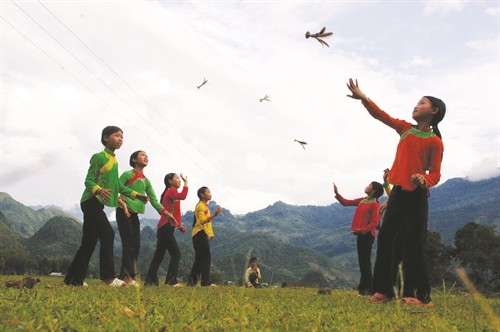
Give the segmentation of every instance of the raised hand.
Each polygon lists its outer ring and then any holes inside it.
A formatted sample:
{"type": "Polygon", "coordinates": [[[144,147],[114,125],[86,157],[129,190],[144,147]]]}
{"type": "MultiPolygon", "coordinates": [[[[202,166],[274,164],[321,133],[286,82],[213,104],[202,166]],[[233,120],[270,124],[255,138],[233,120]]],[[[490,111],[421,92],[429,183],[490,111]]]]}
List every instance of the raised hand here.
{"type": "Polygon", "coordinates": [[[187,186],[188,180],[187,176],[182,173],[179,174],[184,183],[184,186],[187,186]]]}
{"type": "Polygon", "coordinates": [[[346,95],[349,97],[355,99],[362,100],[366,100],[367,98],[365,94],[363,93],[359,87],[357,79],[354,82],[352,78],[350,78],[348,83],[346,84],[352,95],[346,95]]]}
{"type": "Polygon", "coordinates": [[[384,184],[387,183],[388,179],[388,175],[390,170],[387,167],[385,170],[384,168],[383,178],[384,184]]]}
{"type": "Polygon", "coordinates": [[[333,183],[333,187],[335,195],[339,195],[338,189],[336,185],[334,184],[336,183],[333,183]]]}

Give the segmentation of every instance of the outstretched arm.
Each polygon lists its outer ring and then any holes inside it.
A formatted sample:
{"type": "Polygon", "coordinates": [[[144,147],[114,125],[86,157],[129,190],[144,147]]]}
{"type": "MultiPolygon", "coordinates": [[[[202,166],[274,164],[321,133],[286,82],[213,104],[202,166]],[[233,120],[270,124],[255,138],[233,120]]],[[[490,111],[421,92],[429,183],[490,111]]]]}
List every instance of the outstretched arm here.
{"type": "Polygon", "coordinates": [[[371,116],[397,131],[400,136],[402,134],[412,126],[411,123],[401,120],[393,118],[388,114],[382,110],[372,101],[363,93],[359,87],[357,80],[353,81],[351,77],[346,85],[352,94],[353,95],[346,95],[349,97],[357,100],[361,100],[362,104],[368,111],[371,116]]]}

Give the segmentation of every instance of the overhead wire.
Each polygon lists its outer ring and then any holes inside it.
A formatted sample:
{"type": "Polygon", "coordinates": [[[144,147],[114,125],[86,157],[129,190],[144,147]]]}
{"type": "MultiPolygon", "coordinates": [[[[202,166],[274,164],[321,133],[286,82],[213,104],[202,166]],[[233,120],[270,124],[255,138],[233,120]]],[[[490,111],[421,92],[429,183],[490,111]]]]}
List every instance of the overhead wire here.
{"type": "MultiPolygon", "coordinates": [[[[34,46],[52,61],[62,70],[64,71],[83,86],[87,90],[109,108],[128,123],[132,126],[135,126],[132,122],[125,117],[116,109],[109,103],[103,98],[97,94],[86,84],[51,56],[26,35],[22,32],[15,26],[2,16],[0,18],[10,26],[30,43],[34,46]]],[[[140,129],[137,130],[145,135],[148,135],[140,129]]]]}
{"type": "Polygon", "coordinates": [[[239,184],[225,174],[223,170],[215,163],[214,163],[209,159],[205,157],[201,151],[197,148],[195,144],[190,141],[179,129],[168,121],[165,117],[163,113],[158,110],[141,94],[119,74],[105,61],[75,33],[54,13],[44,4],[39,0],[37,0],[40,5],[44,7],[60,24],[72,34],[75,38],[113,73],[119,80],[132,90],[134,94],[140,98],[145,104],[159,116],[164,119],[167,124],[171,128],[183,139],[201,155],[216,168],[221,172],[221,174],[239,188],[239,184]]]}
{"type": "Polygon", "coordinates": [[[36,0],[66,29],[100,61],[123,83],[134,92],[134,94],[140,98],[145,104],[159,116],[164,119],[169,126],[181,137],[201,155],[216,168],[220,171],[222,175],[232,182],[235,186],[239,187],[239,184],[235,182],[232,178],[228,177],[220,167],[209,159],[205,157],[201,151],[176,127],[169,122],[165,117],[162,112],[158,110],[143,96],[120,75],[105,61],[75,33],[54,13],[44,4],[40,0],[36,0]]]}
{"type": "MultiPolygon", "coordinates": [[[[134,112],[139,115],[154,128],[155,128],[144,115],[137,111],[130,105],[104,81],[100,78],[74,54],[70,51],[38,22],[21,7],[12,0],[11,0],[20,10],[47,34],[62,48],[68,53],[81,65],[104,85],[119,99],[125,104],[134,112]]],[[[70,29],[52,12],[42,3],[38,1],[53,16],[76,38],[110,70],[152,109],[165,120],[164,116],[127,82],[115,71],[84,42],[70,29]]],[[[186,137],[179,132],[179,130],[167,122],[177,133],[203,157],[213,165],[228,179],[240,189],[238,184],[224,173],[222,169],[208,159],[198,150],[194,144],[189,141],[186,137]]],[[[218,181],[194,160],[175,145],[173,146],[179,151],[197,167],[214,180],[218,181]]],[[[51,57],[37,45],[32,42],[32,43],[59,66],[64,69],[60,64],[51,57]]],[[[128,120],[125,120],[145,136],[149,138],[149,135],[138,128],[128,120]]],[[[86,87],[87,90],[92,90],[87,86],[73,74],[66,70],[70,75],[86,87]]],[[[123,118],[124,118],[117,110],[112,107],[109,103],[105,102],[108,107],[123,118]]],[[[162,145],[156,144],[168,154],[171,155],[162,145]]],[[[239,201],[239,197],[235,196],[232,192],[228,193],[239,201]]],[[[21,33],[26,39],[31,40],[27,36],[21,33]]],[[[163,133],[155,129],[161,136],[163,133]]],[[[105,100],[98,96],[99,100],[103,101],[105,100]]],[[[93,95],[97,96],[96,92],[92,92],[93,95]]],[[[18,33],[20,33],[19,29],[15,28],[18,33]]],[[[9,23],[12,27],[14,26],[9,23]]]]}

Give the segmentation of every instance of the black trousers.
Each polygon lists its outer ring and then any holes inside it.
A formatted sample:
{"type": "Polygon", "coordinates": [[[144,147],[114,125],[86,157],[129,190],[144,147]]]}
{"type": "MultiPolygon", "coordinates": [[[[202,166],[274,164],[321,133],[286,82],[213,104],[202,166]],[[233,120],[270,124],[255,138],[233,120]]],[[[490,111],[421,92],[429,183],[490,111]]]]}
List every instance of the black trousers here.
{"type": "Polygon", "coordinates": [[[86,275],[90,259],[99,240],[100,244],[99,267],[101,280],[110,279],[115,278],[113,244],[114,246],[114,232],[104,211],[104,206],[94,197],[93,197],[81,203],[81,208],[83,212],[83,231],[81,244],[66,274],[64,282],[68,285],[72,285],[81,286],[86,275]]]}
{"type": "Polygon", "coordinates": [[[178,271],[181,254],[176,240],[174,234],[175,227],[171,226],[170,224],[166,224],[157,229],[157,243],[154,255],[149,267],[145,281],[145,285],[158,285],[159,281],[157,273],[160,265],[164,257],[167,249],[170,255],[170,261],[168,267],[167,275],[165,280],[165,284],[173,285],[178,283],[177,278],[178,271]]]}
{"type": "Polygon", "coordinates": [[[127,217],[123,209],[117,207],[116,212],[116,216],[118,228],[122,243],[122,258],[120,272],[120,278],[123,279],[130,278],[135,279],[137,272],[137,263],[140,247],[140,221],[137,213],[131,213],[131,217],[127,217]]]}
{"type": "Polygon", "coordinates": [[[357,235],[357,249],[359,266],[361,275],[359,284],[358,289],[359,294],[363,295],[367,295],[372,294],[372,277],[371,254],[372,248],[374,240],[374,236],[370,232],[363,234],[357,235]]]}
{"type": "Polygon", "coordinates": [[[189,280],[189,285],[197,285],[200,275],[201,277],[201,286],[210,286],[210,278],[211,256],[208,235],[202,230],[192,237],[193,244],[195,252],[195,260],[192,267],[189,280]]]}
{"type": "Polygon", "coordinates": [[[427,231],[428,209],[427,190],[419,188],[413,191],[405,191],[399,186],[394,186],[389,198],[382,225],[378,237],[378,246],[373,279],[374,291],[394,298],[394,287],[398,287],[396,283],[398,270],[397,265],[402,261],[403,283],[404,281],[403,297],[415,297],[424,302],[428,302],[430,298],[430,285],[426,257],[424,251],[427,231]]]}

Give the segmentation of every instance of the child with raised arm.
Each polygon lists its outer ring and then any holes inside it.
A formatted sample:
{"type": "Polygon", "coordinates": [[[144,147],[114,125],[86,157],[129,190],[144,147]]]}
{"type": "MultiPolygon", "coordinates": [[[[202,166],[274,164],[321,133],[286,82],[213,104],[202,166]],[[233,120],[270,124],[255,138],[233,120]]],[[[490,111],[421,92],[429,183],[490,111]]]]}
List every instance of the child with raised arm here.
{"type": "Polygon", "coordinates": [[[392,191],[389,197],[382,225],[378,237],[378,246],[373,279],[375,295],[369,301],[374,302],[385,302],[394,298],[395,279],[394,256],[396,238],[400,235],[403,246],[403,261],[404,279],[403,302],[410,304],[432,306],[431,297],[431,292],[426,259],[424,251],[427,229],[429,188],[436,185],[439,181],[441,176],[441,164],[444,150],[438,125],[445,116],[446,108],[445,103],[436,97],[424,96],[417,103],[412,112],[412,118],[416,121],[416,125],[392,117],[383,111],[360,90],[357,81],[350,79],[347,85],[352,94],[348,97],[360,100],[364,106],[373,117],[395,130],[399,136],[399,141],[394,162],[388,174],[388,182],[393,185],[392,191]]]}
{"type": "Polygon", "coordinates": [[[163,207],[173,215],[175,221],[165,216],[161,217],[157,225],[157,243],[155,252],[147,273],[145,281],[145,285],[159,286],[159,281],[157,273],[167,249],[170,257],[165,284],[177,287],[182,286],[178,282],[177,278],[178,270],[181,255],[174,233],[176,227],[184,234],[187,230],[182,224],[182,219],[180,205],[180,201],[186,199],[188,192],[188,182],[187,177],[182,174],[170,173],[164,177],[165,189],[161,196],[161,202],[163,207]],[[181,185],[181,178],[183,182],[183,187],[180,193],[178,190],[181,185]]]}
{"type": "Polygon", "coordinates": [[[198,282],[200,274],[201,276],[201,286],[210,286],[210,275],[211,257],[209,241],[208,238],[213,239],[215,237],[212,226],[212,220],[220,214],[223,208],[218,207],[212,216],[208,207],[208,202],[213,198],[208,187],[202,187],[197,190],[197,195],[200,200],[195,207],[192,235],[192,239],[195,252],[195,260],[192,267],[189,280],[189,286],[195,286],[198,282]]]}
{"type": "MultiPolygon", "coordinates": [[[[120,199],[123,203],[120,204],[116,211],[116,215],[118,228],[122,242],[122,259],[120,273],[120,278],[124,280],[128,285],[137,286],[135,279],[137,272],[137,263],[140,247],[140,223],[138,215],[145,213],[145,203],[137,199],[121,196],[120,199]]],[[[172,214],[159,203],[157,199],[153,188],[150,181],[144,174],[144,169],[149,163],[148,155],[143,150],[138,150],[131,154],[129,162],[132,169],[124,172],[120,177],[121,184],[128,187],[141,194],[146,194],[151,204],[158,212],[158,213],[166,218],[174,218],[172,214]]]]}
{"type": "Polygon", "coordinates": [[[364,190],[365,197],[349,200],[341,196],[338,191],[337,186],[333,183],[335,197],[342,206],[356,206],[351,226],[351,232],[357,236],[357,249],[359,266],[361,275],[358,287],[358,295],[372,295],[372,277],[371,254],[373,244],[376,234],[376,230],[379,224],[379,204],[378,200],[383,194],[383,185],[373,180],[364,190]]]}
{"type": "Polygon", "coordinates": [[[105,146],[104,150],[93,155],[90,160],[90,165],[85,180],[85,188],[81,200],[81,208],[83,212],[83,231],[81,244],[65,276],[64,283],[68,285],[79,286],[88,286],[83,281],[86,275],[89,262],[98,240],[100,244],[99,267],[100,278],[104,284],[113,287],[127,285],[124,281],[115,277],[113,248],[114,242],[114,231],[104,211],[104,205],[114,208],[118,206],[118,193],[147,202],[148,197],[122,185],[119,180],[118,173],[118,165],[114,151],[120,148],[123,142],[123,131],[115,126],[108,126],[103,129],[101,136],[101,143],[105,146]]]}

